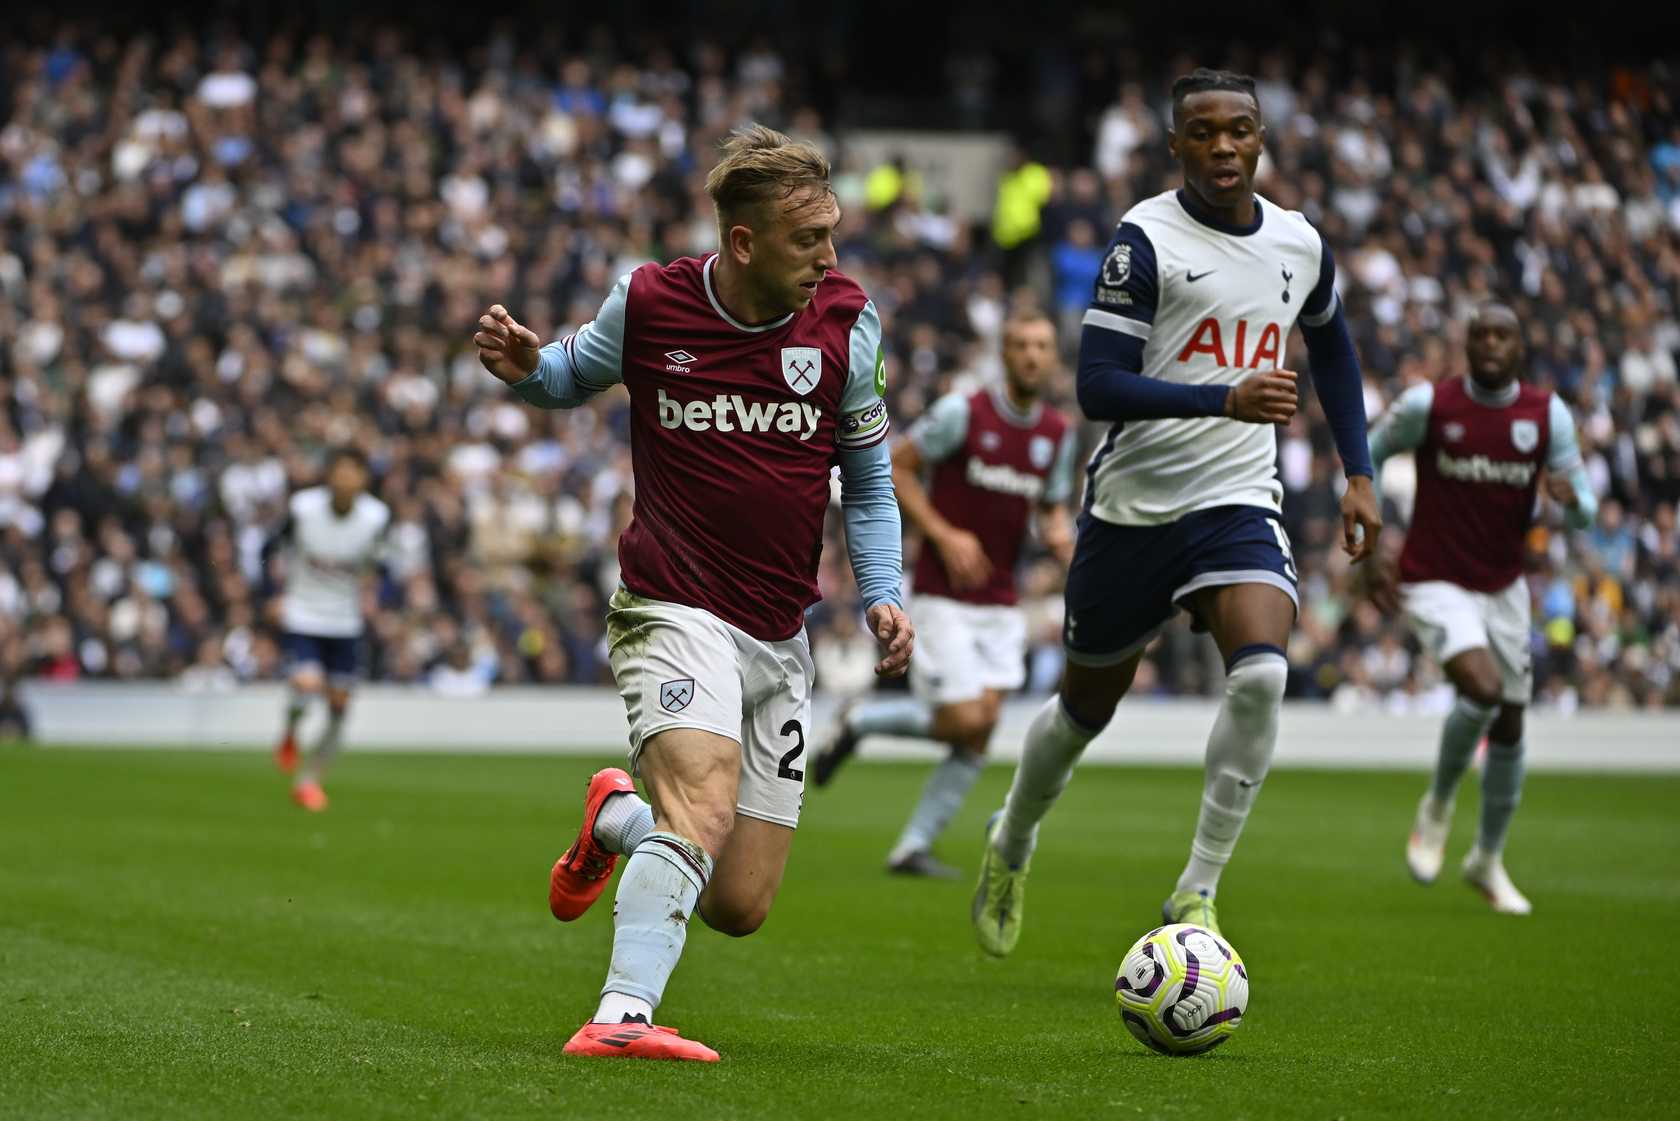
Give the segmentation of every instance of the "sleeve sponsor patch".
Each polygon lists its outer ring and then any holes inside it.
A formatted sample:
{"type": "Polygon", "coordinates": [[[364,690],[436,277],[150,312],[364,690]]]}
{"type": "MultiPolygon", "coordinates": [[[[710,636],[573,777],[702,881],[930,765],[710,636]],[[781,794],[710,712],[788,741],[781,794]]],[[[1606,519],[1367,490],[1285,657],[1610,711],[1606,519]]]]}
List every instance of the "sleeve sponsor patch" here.
{"type": "Polygon", "coordinates": [[[840,417],[838,428],[838,440],[843,443],[851,443],[867,442],[884,428],[887,422],[887,410],[884,401],[878,400],[866,408],[855,412],[844,414],[840,417]]]}
{"type": "Polygon", "coordinates": [[[1131,305],[1132,295],[1124,290],[1124,286],[1130,278],[1132,270],[1132,246],[1120,241],[1112,246],[1103,261],[1098,274],[1095,297],[1097,302],[1121,305],[1131,305]]]}

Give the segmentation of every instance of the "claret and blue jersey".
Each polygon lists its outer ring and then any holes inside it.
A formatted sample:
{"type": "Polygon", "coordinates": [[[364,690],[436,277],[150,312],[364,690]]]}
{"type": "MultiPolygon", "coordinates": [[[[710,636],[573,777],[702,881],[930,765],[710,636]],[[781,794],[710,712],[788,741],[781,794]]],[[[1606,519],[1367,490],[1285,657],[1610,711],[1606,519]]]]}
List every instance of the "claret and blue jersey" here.
{"type": "Polygon", "coordinates": [[[538,370],[512,388],[528,402],[545,408],[568,408],[621,381],[629,391],[636,497],[632,521],[619,540],[622,579],[628,590],[651,599],[701,608],[764,641],[785,640],[801,631],[804,610],[819,598],[816,574],[833,465],[840,465],[848,547],[864,606],[900,601],[900,525],[885,440],[889,427],[880,326],[874,305],[856,283],[835,270],[826,275],[809,306],[768,323],[750,324],[736,320],[716,296],[715,256],[645,265],[620,279],[591,323],[542,349],[538,370]]]}

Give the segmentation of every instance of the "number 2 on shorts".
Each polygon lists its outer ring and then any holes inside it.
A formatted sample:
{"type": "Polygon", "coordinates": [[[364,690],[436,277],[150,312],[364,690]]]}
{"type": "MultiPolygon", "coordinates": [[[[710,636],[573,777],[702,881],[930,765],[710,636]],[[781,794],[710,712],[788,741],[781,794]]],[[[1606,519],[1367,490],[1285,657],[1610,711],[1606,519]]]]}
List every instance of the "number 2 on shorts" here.
{"type": "Polygon", "coordinates": [[[777,776],[799,782],[804,781],[804,770],[793,768],[792,764],[799,759],[805,749],[802,726],[796,718],[786,722],[779,731],[783,736],[792,735],[797,739],[795,745],[780,758],[777,776]]]}

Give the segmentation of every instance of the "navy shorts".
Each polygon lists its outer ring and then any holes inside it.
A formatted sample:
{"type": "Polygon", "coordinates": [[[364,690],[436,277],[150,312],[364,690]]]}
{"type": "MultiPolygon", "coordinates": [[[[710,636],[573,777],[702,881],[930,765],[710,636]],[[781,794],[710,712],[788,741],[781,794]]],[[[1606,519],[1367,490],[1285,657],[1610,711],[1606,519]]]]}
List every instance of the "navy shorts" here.
{"type": "Polygon", "coordinates": [[[353,681],[358,676],[360,637],[330,637],[288,632],[283,635],[282,647],[289,670],[305,665],[319,665],[329,680],[336,682],[353,681]]]}
{"type": "Polygon", "coordinates": [[[1206,587],[1246,583],[1268,583],[1285,591],[1298,606],[1297,575],[1287,535],[1276,515],[1261,507],[1238,505],[1198,510],[1172,523],[1145,526],[1115,525],[1085,513],[1079,517],[1076,549],[1067,580],[1063,637],[1069,662],[1098,667],[1122,663],[1147,645],[1167,624],[1189,594],[1206,587]]]}

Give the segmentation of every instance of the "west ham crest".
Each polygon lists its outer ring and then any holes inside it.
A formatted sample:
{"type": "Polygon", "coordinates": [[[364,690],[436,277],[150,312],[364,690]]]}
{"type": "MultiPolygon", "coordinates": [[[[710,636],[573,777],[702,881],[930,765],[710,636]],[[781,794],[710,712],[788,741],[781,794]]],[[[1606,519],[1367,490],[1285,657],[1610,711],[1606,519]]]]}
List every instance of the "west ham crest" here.
{"type": "Polygon", "coordinates": [[[686,678],[663,682],[660,687],[659,700],[662,708],[673,713],[681,712],[690,704],[695,694],[694,682],[692,678],[686,678]]]}
{"type": "Polygon", "coordinates": [[[1029,457],[1032,464],[1035,468],[1042,470],[1049,466],[1054,452],[1054,446],[1052,441],[1048,436],[1036,435],[1032,439],[1029,445],[1029,457]]]}
{"type": "Polygon", "coordinates": [[[1538,423],[1532,420],[1514,420],[1511,427],[1511,438],[1513,446],[1518,452],[1527,453],[1532,452],[1538,446],[1538,423]]]}
{"type": "Polygon", "coordinates": [[[822,371],[822,356],[819,347],[781,347],[781,367],[784,378],[790,389],[802,395],[807,394],[820,383],[822,371]]]}

